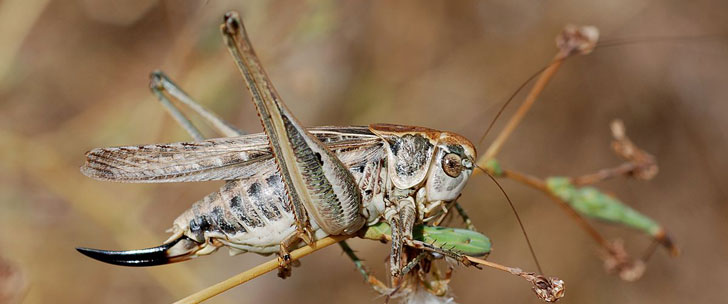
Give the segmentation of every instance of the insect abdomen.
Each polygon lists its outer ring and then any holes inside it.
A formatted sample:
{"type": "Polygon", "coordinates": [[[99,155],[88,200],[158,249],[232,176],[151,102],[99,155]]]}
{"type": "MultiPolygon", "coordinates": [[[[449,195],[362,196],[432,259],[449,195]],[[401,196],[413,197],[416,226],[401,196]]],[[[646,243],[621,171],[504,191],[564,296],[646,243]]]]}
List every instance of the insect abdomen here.
{"type": "Polygon", "coordinates": [[[283,200],[284,194],[283,185],[279,174],[272,172],[262,177],[243,180],[229,181],[217,191],[210,194],[196,203],[175,220],[174,227],[175,232],[181,231],[190,238],[201,243],[217,240],[228,246],[245,251],[251,251],[262,253],[277,252],[280,242],[292,233],[294,225],[294,217],[289,207],[283,200]]]}
{"type": "MultiPolygon", "coordinates": [[[[174,221],[174,234],[182,233],[188,237],[200,243],[216,240],[239,251],[248,251],[265,254],[279,251],[279,243],[295,232],[295,218],[285,199],[286,192],[280,175],[276,170],[275,161],[271,158],[260,163],[260,169],[254,176],[239,180],[229,181],[217,191],[210,194],[197,202],[174,221]]],[[[342,152],[338,153],[353,175],[363,198],[364,207],[371,210],[372,218],[378,217],[379,212],[375,202],[380,200],[383,183],[381,175],[385,169],[382,163],[383,151],[378,149],[371,149],[364,162],[350,162],[350,157],[355,151],[342,152]]],[[[326,236],[316,221],[312,219],[311,224],[314,229],[314,238],[318,239],[326,236]]]]}

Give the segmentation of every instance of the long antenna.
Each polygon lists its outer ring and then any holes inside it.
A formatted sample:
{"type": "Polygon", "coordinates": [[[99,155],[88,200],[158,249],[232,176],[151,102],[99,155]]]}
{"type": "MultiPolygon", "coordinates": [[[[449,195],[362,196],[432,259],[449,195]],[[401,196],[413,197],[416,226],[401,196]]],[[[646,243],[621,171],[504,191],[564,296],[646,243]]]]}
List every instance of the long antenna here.
{"type": "Polygon", "coordinates": [[[524,236],[528,246],[533,259],[540,274],[544,273],[537,258],[535,251],[530,240],[520,217],[512,201],[504,189],[496,179],[486,170],[480,166],[476,165],[476,167],[486,174],[498,187],[505,197],[509,204],[517,220],[521,230],[524,236]]]}
{"type": "Polygon", "coordinates": [[[690,36],[692,35],[680,36],[650,36],[626,38],[618,38],[610,40],[604,40],[595,47],[595,51],[597,49],[634,44],[647,43],[672,42],[677,41],[691,41],[712,40],[718,38],[724,38],[728,37],[728,33],[724,33],[720,34],[716,33],[717,34],[709,34],[690,36]]]}
{"type": "Polygon", "coordinates": [[[534,73],[515,90],[514,92],[501,107],[496,115],[489,125],[485,132],[480,138],[477,145],[478,146],[482,145],[483,142],[491,130],[495,123],[502,114],[506,108],[514,99],[525,87],[529,83],[539,75],[546,69],[547,69],[550,64],[543,67],[534,73]]]}

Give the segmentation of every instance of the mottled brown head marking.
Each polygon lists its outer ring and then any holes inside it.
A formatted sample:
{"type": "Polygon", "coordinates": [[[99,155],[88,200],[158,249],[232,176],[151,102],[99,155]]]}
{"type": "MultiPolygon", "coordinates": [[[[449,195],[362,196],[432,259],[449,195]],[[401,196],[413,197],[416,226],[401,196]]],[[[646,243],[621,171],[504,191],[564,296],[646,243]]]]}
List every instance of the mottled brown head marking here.
{"type": "Polygon", "coordinates": [[[473,144],[466,138],[458,134],[453,133],[449,132],[441,132],[438,142],[446,145],[461,146],[464,150],[465,155],[472,158],[474,161],[477,157],[477,153],[475,148],[473,144]]]}
{"type": "Polygon", "coordinates": [[[468,175],[472,170],[472,164],[476,156],[475,148],[471,142],[458,134],[421,127],[386,124],[374,124],[369,127],[372,132],[384,140],[388,155],[388,170],[393,183],[397,188],[408,189],[421,184],[425,181],[433,161],[437,157],[437,168],[450,177],[459,179],[450,188],[449,192],[457,187],[462,187],[460,182],[464,182],[461,172],[468,171],[468,175]]]}
{"type": "Polygon", "coordinates": [[[416,127],[385,124],[370,125],[370,130],[378,136],[384,139],[388,155],[387,167],[392,181],[395,186],[400,189],[407,189],[412,188],[420,184],[424,181],[434,154],[435,146],[440,136],[441,132],[436,130],[420,127],[416,127]]]}

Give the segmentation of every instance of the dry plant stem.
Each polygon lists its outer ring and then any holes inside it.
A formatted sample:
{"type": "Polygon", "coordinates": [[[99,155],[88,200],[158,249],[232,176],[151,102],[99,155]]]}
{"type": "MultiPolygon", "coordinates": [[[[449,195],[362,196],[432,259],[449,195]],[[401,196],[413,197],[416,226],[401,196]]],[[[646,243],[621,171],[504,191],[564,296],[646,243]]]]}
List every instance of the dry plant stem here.
{"type": "MultiPolygon", "coordinates": [[[[244,283],[276,269],[279,267],[279,259],[276,258],[248,270],[209,287],[195,293],[174,303],[177,304],[199,303],[211,298],[234,287],[244,283]]],[[[290,253],[291,260],[294,261],[321,249],[351,237],[352,236],[330,236],[303,247],[295,250],[290,253]]]]}
{"type": "Polygon", "coordinates": [[[583,186],[593,184],[611,178],[618,176],[627,175],[639,168],[639,165],[632,162],[627,162],[613,168],[609,168],[600,170],[595,173],[585,175],[571,179],[572,184],[576,186],[583,186]]]}
{"type": "MultiPolygon", "coordinates": [[[[187,304],[200,303],[237,286],[243,284],[264,274],[279,268],[279,259],[276,258],[248,270],[179,300],[173,303],[178,304],[187,304]]],[[[294,261],[314,252],[344,240],[352,236],[329,236],[314,243],[295,250],[290,253],[291,260],[294,261]]],[[[511,267],[473,257],[465,256],[469,261],[475,264],[489,267],[503,271],[514,275],[523,276],[524,272],[519,268],[511,267]]]]}
{"type": "Polygon", "coordinates": [[[492,262],[482,259],[469,256],[466,256],[467,260],[475,264],[486,266],[506,272],[517,275],[523,271],[521,269],[507,266],[492,262]]]}
{"type": "Polygon", "coordinates": [[[555,57],[551,64],[545,69],[532,88],[524,101],[499,134],[492,144],[488,148],[478,164],[482,166],[489,160],[495,158],[505,142],[518,125],[535,102],[540,94],[558,70],[565,59],[565,57],[560,51],[555,57]]]}
{"type": "Polygon", "coordinates": [[[549,192],[545,182],[541,179],[537,177],[527,174],[511,170],[503,169],[503,177],[509,178],[531,187],[542,191],[548,194],[549,192]]]}
{"type": "Polygon", "coordinates": [[[548,196],[558,205],[568,213],[571,217],[575,219],[580,226],[598,243],[606,250],[611,253],[613,251],[610,242],[606,239],[593,227],[580,215],[562,200],[551,193],[546,186],[544,181],[536,177],[527,174],[521,173],[511,170],[503,170],[503,176],[519,182],[541,191],[548,196]]]}
{"type": "Polygon", "coordinates": [[[526,278],[526,275],[533,273],[526,272],[519,268],[515,267],[511,267],[492,262],[482,259],[470,256],[466,256],[467,260],[474,264],[485,266],[499,270],[515,275],[520,276],[526,278]]]}
{"type": "Polygon", "coordinates": [[[486,266],[507,272],[520,277],[533,284],[532,289],[540,299],[546,302],[555,302],[564,296],[564,282],[556,277],[547,277],[530,272],[526,272],[519,268],[510,267],[468,256],[467,258],[470,263],[486,266]]]}
{"type": "Polygon", "coordinates": [[[655,240],[649,244],[651,245],[646,249],[642,255],[641,261],[648,261],[649,259],[654,253],[659,245],[659,241],[657,240],[655,240]]]}

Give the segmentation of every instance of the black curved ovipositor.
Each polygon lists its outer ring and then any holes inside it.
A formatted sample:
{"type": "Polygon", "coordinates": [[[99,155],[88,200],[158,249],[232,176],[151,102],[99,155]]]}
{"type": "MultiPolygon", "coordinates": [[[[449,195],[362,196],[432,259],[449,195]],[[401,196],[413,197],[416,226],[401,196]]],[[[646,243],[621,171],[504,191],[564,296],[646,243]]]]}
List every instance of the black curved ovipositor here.
{"type": "Polygon", "coordinates": [[[181,240],[188,238],[183,236],[166,244],[155,247],[143,249],[120,251],[115,251],[87,248],[80,247],[75,249],[79,252],[89,257],[99,261],[111,264],[125,266],[134,266],[138,267],[145,266],[154,266],[167,264],[175,262],[169,258],[167,251],[181,240]]]}

